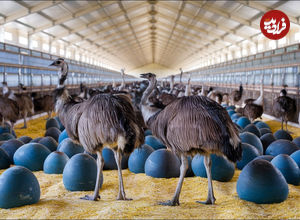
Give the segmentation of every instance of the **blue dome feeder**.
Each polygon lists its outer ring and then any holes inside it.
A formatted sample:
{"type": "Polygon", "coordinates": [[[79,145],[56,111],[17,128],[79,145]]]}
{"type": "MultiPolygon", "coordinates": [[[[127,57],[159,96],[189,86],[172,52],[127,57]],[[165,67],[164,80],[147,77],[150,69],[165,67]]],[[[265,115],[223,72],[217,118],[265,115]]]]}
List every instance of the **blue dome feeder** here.
{"type": "Polygon", "coordinates": [[[251,145],[246,143],[242,143],[242,159],[239,161],[238,161],[236,165],[238,169],[242,170],[247,164],[255,158],[261,155],[259,154],[258,150],[255,147],[251,145]]]}
{"type": "Polygon", "coordinates": [[[300,149],[296,144],[291,141],[283,139],[279,139],[281,140],[277,140],[271,143],[266,150],[266,152],[264,152],[268,155],[271,155],[275,157],[276,156],[280,154],[285,154],[290,155],[294,152],[300,149]]]}
{"type": "Polygon", "coordinates": [[[64,139],[69,138],[69,137],[66,130],[63,130],[59,136],[58,143],[61,143],[64,139]]]}
{"type": "MultiPolygon", "coordinates": [[[[63,183],[66,189],[70,191],[90,191],[94,190],[96,182],[97,174],[97,164],[95,159],[89,155],[87,154],[81,153],[72,157],[67,163],[63,171],[63,183]]],[[[100,181],[100,187],[102,187],[103,181],[103,175],[100,181]]]]}
{"type": "Polygon", "coordinates": [[[272,133],[268,133],[263,135],[260,137],[261,142],[263,146],[263,151],[265,155],[265,152],[269,145],[275,141],[276,141],[276,139],[272,133]]]}
{"type": "Polygon", "coordinates": [[[149,145],[151,147],[155,150],[166,148],[162,142],[157,138],[151,135],[149,135],[145,137],[145,144],[149,145]]]}
{"type": "Polygon", "coordinates": [[[2,149],[0,147],[0,169],[6,169],[10,167],[11,162],[9,157],[6,152],[2,149]]]}
{"type": "Polygon", "coordinates": [[[69,158],[65,153],[57,151],[55,151],[48,155],[49,156],[45,159],[43,167],[44,173],[49,174],[62,174],[65,166],[69,159],[69,158]]]}
{"type": "Polygon", "coordinates": [[[153,148],[149,146],[144,144],[139,148],[136,149],[130,154],[128,162],[128,167],[131,172],[136,173],[145,173],[145,168],[144,170],[146,160],[153,151],[154,153],[154,149],[153,148]]]}
{"type": "Polygon", "coordinates": [[[50,136],[54,138],[56,142],[57,141],[58,143],[59,134],[60,136],[61,132],[58,128],[54,127],[49,127],[51,128],[47,129],[44,136],[47,137],[45,136],[50,136]]]}
{"type": "Polygon", "coordinates": [[[29,143],[20,147],[15,153],[13,158],[16,165],[23,166],[31,170],[32,171],[36,171],[43,170],[43,166],[44,162],[47,157],[51,152],[48,148],[41,144],[35,143],[29,143]]]}
{"type": "Polygon", "coordinates": [[[259,204],[267,204],[278,203],[282,202],[286,200],[289,192],[288,185],[284,177],[277,168],[276,168],[269,162],[265,160],[261,159],[257,159],[252,161],[246,165],[240,174],[237,182],[236,187],[238,195],[241,199],[259,204]]]}
{"type": "Polygon", "coordinates": [[[147,176],[150,176],[156,178],[168,178],[179,177],[180,173],[180,161],[176,155],[170,151],[166,149],[159,149],[150,154],[150,155],[147,159],[145,165],[145,172],[147,176]]]}
{"type": "Polygon", "coordinates": [[[239,118],[238,119],[236,123],[243,129],[249,124],[251,124],[251,122],[247,117],[243,116],[239,118]]]}
{"type": "Polygon", "coordinates": [[[21,136],[21,137],[17,139],[17,140],[21,141],[25,144],[29,143],[32,139],[31,137],[27,136],[21,136]]]}
{"type": "Polygon", "coordinates": [[[57,150],[58,143],[54,140],[55,139],[49,136],[43,138],[37,143],[39,143],[45,146],[52,152],[57,150]]]}
{"type": "Polygon", "coordinates": [[[282,139],[288,140],[291,141],[294,139],[292,137],[287,131],[283,130],[277,130],[274,134],[274,136],[277,140],[282,139]]]}
{"type": "Polygon", "coordinates": [[[8,156],[10,160],[10,163],[13,164],[14,164],[14,162],[13,157],[16,151],[23,145],[24,145],[23,142],[22,142],[18,140],[9,140],[4,143],[4,144],[0,146],[0,148],[4,150],[8,156]]]}
{"type": "Polygon", "coordinates": [[[297,164],[300,169],[300,150],[298,150],[296,151],[289,156],[297,163],[297,164]]]}
{"type": "Polygon", "coordinates": [[[84,148],[80,145],[76,143],[69,138],[65,138],[59,145],[58,144],[57,151],[63,152],[70,158],[75,155],[84,152],[84,148]]]}
{"type": "MultiPolygon", "coordinates": [[[[210,154],[212,164],[211,171],[212,179],[215,180],[223,182],[227,182],[231,180],[234,174],[235,169],[235,165],[223,157],[212,154],[211,156],[210,154]]],[[[204,156],[198,154],[196,155],[195,155],[192,161],[192,169],[195,175],[198,176],[202,177],[207,178],[207,175],[204,163],[204,156]]]]}
{"type": "Polygon", "coordinates": [[[246,143],[251,145],[255,147],[258,151],[261,156],[263,153],[263,146],[261,140],[257,136],[252,133],[248,132],[244,132],[240,134],[241,141],[242,143],[246,143]]]}
{"type": "Polygon", "coordinates": [[[284,154],[280,154],[276,156],[271,162],[283,175],[285,178],[287,182],[287,183],[292,184],[297,186],[300,185],[300,170],[297,164],[289,155],[284,154]]]}
{"type": "Polygon", "coordinates": [[[261,128],[259,129],[262,137],[264,134],[271,133],[272,134],[271,130],[267,128],[261,128]]]}
{"type": "Polygon", "coordinates": [[[15,166],[8,169],[0,176],[0,208],[8,209],[37,203],[40,198],[40,188],[39,183],[36,177],[31,171],[24,167],[19,166],[15,166]]]}
{"type": "MultiPolygon", "coordinates": [[[[114,155],[113,151],[109,148],[104,147],[102,151],[102,155],[104,160],[104,165],[103,169],[106,170],[116,170],[118,169],[117,166],[114,155]]],[[[121,165],[122,169],[127,169],[128,167],[128,163],[129,155],[122,155],[121,165]]]]}
{"type": "Polygon", "coordinates": [[[46,123],[46,130],[47,130],[52,127],[54,127],[60,129],[60,128],[59,124],[57,120],[53,118],[49,118],[46,123]]]}
{"type": "Polygon", "coordinates": [[[255,134],[259,139],[261,135],[261,134],[260,130],[253,124],[248,124],[243,130],[243,132],[249,132],[255,134]]]}

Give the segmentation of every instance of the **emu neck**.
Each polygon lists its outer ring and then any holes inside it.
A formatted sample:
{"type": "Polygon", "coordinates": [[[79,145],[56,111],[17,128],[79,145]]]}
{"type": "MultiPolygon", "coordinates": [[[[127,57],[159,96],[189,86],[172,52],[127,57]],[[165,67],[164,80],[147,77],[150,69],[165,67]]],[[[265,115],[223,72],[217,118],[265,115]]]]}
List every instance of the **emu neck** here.
{"type": "Polygon", "coordinates": [[[201,91],[200,95],[204,96],[205,94],[204,89],[204,85],[202,85],[201,91]]]}
{"type": "Polygon", "coordinates": [[[170,94],[171,94],[174,88],[174,78],[172,75],[170,85],[170,94]]]}
{"type": "Polygon", "coordinates": [[[64,83],[67,78],[68,71],[68,67],[67,63],[64,63],[62,67],[61,68],[60,70],[59,68],[58,75],[60,79],[59,78],[59,83],[57,87],[57,88],[61,88],[64,87],[64,83]]]}
{"type": "Polygon", "coordinates": [[[3,85],[3,95],[7,97],[12,100],[17,101],[17,98],[13,91],[6,85],[3,85]]]}
{"type": "Polygon", "coordinates": [[[260,91],[260,96],[252,103],[258,105],[263,106],[264,91],[264,87],[262,86],[264,86],[262,82],[261,84],[260,91]]]}
{"type": "Polygon", "coordinates": [[[185,96],[190,96],[191,94],[190,81],[189,79],[187,86],[186,84],[185,92],[185,96]]]}
{"type": "Polygon", "coordinates": [[[148,100],[151,94],[156,86],[157,82],[156,78],[154,78],[149,81],[149,84],[147,88],[144,92],[141,101],[141,110],[145,123],[147,123],[149,119],[159,111],[160,111],[160,109],[155,107],[151,106],[152,102],[151,104],[148,100]]]}

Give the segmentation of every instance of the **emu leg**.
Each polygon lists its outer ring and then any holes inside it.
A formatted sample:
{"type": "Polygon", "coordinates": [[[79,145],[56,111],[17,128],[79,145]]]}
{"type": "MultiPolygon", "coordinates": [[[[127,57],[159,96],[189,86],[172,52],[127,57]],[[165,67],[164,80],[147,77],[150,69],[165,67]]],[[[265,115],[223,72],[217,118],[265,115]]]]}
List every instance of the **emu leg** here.
{"type": "Polygon", "coordinates": [[[126,196],[123,183],[122,170],[121,164],[122,156],[120,151],[118,150],[114,151],[114,155],[117,165],[118,170],[119,184],[119,191],[118,195],[117,200],[131,200],[133,199],[126,198],[126,196]]]}
{"type": "Polygon", "coordinates": [[[283,123],[284,121],[282,116],[281,125],[281,130],[283,130],[283,123]]]}
{"type": "Polygon", "coordinates": [[[24,124],[24,125],[21,129],[27,128],[27,121],[26,120],[28,112],[26,111],[25,111],[23,116],[24,124]]]}
{"type": "Polygon", "coordinates": [[[210,155],[206,155],[204,159],[204,163],[207,175],[208,181],[208,196],[206,201],[205,202],[201,202],[197,201],[198,203],[209,204],[214,204],[216,199],[215,199],[213,191],[212,181],[211,172],[211,160],[210,155]]]}
{"type": "Polygon", "coordinates": [[[175,193],[172,199],[166,202],[159,202],[160,205],[171,206],[175,206],[180,205],[179,202],[179,198],[181,190],[186,172],[188,168],[188,163],[187,156],[183,154],[181,154],[181,161],[180,172],[180,176],[176,189],[175,193]]]}
{"type": "Polygon", "coordinates": [[[100,200],[100,196],[99,194],[101,179],[103,175],[103,172],[104,160],[102,156],[102,151],[98,151],[100,152],[97,152],[97,178],[95,186],[94,194],[92,196],[86,195],[85,197],[81,197],[80,199],[89,200],[97,201],[100,200]]]}
{"type": "Polygon", "coordinates": [[[46,112],[48,113],[48,117],[47,120],[51,118],[51,111],[46,112]]]}
{"type": "Polygon", "coordinates": [[[286,131],[290,134],[293,134],[293,132],[289,131],[287,126],[288,122],[287,120],[285,123],[286,127],[286,131]]]}

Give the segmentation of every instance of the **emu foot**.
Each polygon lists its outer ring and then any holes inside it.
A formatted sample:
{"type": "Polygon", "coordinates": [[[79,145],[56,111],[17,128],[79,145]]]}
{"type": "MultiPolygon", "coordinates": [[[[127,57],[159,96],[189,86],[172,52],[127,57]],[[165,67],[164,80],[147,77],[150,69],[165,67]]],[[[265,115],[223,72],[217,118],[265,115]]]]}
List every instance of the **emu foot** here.
{"type": "Polygon", "coordinates": [[[179,206],[180,205],[178,199],[177,201],[173,200],[169,200],[165,202],[161,202],[157,203],[160,205],[167,206],[179,206]]]}
{"type": "Polygon", "coordinates": [[[28,126],[24,126],[19,129],[26,129],[27,127],[28,126]]]}
{"type": "Polygon", "coordinates": [[[195,202],[207,205],[214,205],[215,204],[215,200],[217,199],[214,198],[210,199],[212,198],[208,198],[205,202],[201,201],[197,201],[195,202]]]}
{"type": "Polygon", "coordinates": [[[127,197],[122,195],[118,195],[117,200],[121,200],[128,201],[133,200],[131,198],[127,198],[127,197]]]}
{"type": "Polygon", "coordinates": [[[96,196],[98,197],[86,195],[85,196],[80,198],[80,199],[94,201],[99,201],[100,199],[100,195],[96,196]]]}

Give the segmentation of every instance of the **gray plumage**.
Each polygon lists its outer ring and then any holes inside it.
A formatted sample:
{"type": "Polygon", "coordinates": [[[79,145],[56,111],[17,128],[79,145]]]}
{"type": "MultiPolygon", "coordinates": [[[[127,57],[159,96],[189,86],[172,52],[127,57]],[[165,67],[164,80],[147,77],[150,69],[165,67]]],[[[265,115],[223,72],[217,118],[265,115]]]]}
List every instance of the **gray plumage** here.
{"type": "Polygon", "coordinates": [[[287,93],[285,89],[284,89],[280,91],[280,96],[276,98],[273,107],[273,112],[276,117],[281,118],[281,129],[283,129],[283,125],[284,121],[286,125],[286,130],[288,130],[287,127],[287,122],[293,118],[295,113],[296,113],[296,104],[295,100],[288,96],[287,97],[287,93]]]}
{"type": "Polygon", "coordinates": [[[209,192],[206,204],[214,204],[215,200],[213,193],[210,168],[211,166],[210,154],[216,154],[226,156],[230,161],[235,162],[240,159],[242,153],[239,135],[237,127],[233,124],[226,110],[216,102],[204,96],[190,96],[178,98],[172,102],[163,109],[159,109],[152,106],[148,99],[149,96],[156,85],[156,79],[154,74],[150,73],[146,74],[142,74],[141,77],[149,79],[150,83],[143,96],[141,109],[145,120],[152,131],[153,135],[157,137],[170,149],[174,152],[180,155],[181,160],[180,177],[173,200],[160,204],[167,205],[179,205],[179,196],[186,171],[188,167],[187,162],[187,155],[198,153],[205,155],[205,165],[207,173],[209,185],[209,192]]]}
{"type": "Polygon", "coordinates": [[[63,85],[68,73],[68,67],[64,60],[60,58],[52,62],[52,65],[61,67],[59,84],[56,93],[57,100],[55,108],[62,123],[65,127],[68,134],[72,139],[82,144],[85,150],[91,153],[97,153],[97,163],[98,169],[97,180],[93,196],[86,196],[82,199],[93,200],[97,200],[100,198],[99,193],[100,183],[104,162],[102,155],[102,150],[104,146],[111,148],[114,152],[118,168],[119,182],[119,193],[117,199],[120,200],[127,200],[124,189],[121,166],[122,153],[128,153],[132,152],[134,148],[140,146],[144,141],[143,130],[137,124],[136,118],[133,107],[128,96],[123,94],[98,94],[87,100],[76,100],[69,95],[68,92],[63,85]]]}
{"type": "Polygon", "coordinates": [[[10,122],[12,126],[11,127],[13,128],[14,123],[18,120],[19,116],[19,108],[16,102],[12,100],[2,96],[0,96],[0,112],[1,126],[5,126],[4,122],[7,121],[9,121],[10,122]]]}
{"type": "Polygon", "coordinates": [[[11,90],[8,87],[6,82],[3,82],[3,95],[8,98],[16,102],[18,106],[20,115],[23,119],[24,120],[24,124],[23,128],[27,128],[27,121],[26,119],[29,114],[33,115],[34,113],[34,106],[31,97],[28,96],[30,95],[24,94],[16,94],[11,90]]]}
{"type": "Polygon", "coordinates": [[[33,99],[34,109],[35,112],[47,112],[48,116],[48,118],[50,118],[53,110],[54,110],[54,99],[53,95],[40,95],[36,93],[32,93],[32,95],[31,95],[33,99]]]}

